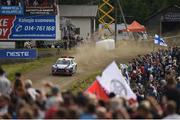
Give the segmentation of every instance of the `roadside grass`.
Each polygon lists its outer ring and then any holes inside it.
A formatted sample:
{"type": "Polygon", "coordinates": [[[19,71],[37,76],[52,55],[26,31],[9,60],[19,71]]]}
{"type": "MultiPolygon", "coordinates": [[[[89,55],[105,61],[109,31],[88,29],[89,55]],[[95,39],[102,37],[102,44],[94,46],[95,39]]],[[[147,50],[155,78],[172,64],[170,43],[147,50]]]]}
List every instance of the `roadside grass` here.
{"type": "Polygon", "coordinates": [[[96,71],[98,72],[95,72],[91,75],[89,76],[85,79],[78,80],[78,82],[76,82],[73,84],[71,86],[68,90],[68,91],[72,91],[75,95],[76,94],[79,92],[83,92],[95,81],[97,76],[101,74],[101,71],[96,71]]]}
{"type": "MultiPolygon", "coordinates": [[[[8,64],[2,65],[2,68],[6,71],[8,78],[12,81],[14,77],[14,74],[17,72],[19,72],[23,74],[30,72],[33,70],[37,69],[45,65],[53,63],[55,60],[56,62],[57,56],[53,56],[51,57],[39,58],[35,60],[30,62],[20,63],[8,64]]],[[[56,54],[57,50],[56,48],[41,48],[37,50],[39,51],[37,52],[44,52],[48,51],[47,52],[56,54]]],[[[61,53],[62,53],[66,52],[62,49],[61,48],[61,53]]]]}
{"type": "Polygon", "coordinates": [[[7,73],[9,79],[12,80],[13,80],[14,76],[15,73],[18,72],[23,73],[21,74],[27,73],[31,71],[39,68],[45,65],[50,64],[57,58],[55,57],[48,57],[46,58],[42,58],[35,60],[31,62],[26,63],[22,63],[6,65],[2,65],[2,67],[7,73]]]}

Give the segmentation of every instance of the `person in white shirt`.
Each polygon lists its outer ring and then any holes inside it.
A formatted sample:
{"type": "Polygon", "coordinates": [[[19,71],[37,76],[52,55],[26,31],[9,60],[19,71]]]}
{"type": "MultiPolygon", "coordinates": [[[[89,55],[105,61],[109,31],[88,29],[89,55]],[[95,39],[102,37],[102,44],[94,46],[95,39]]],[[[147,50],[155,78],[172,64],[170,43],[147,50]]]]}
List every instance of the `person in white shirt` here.
{"type": "Polygon", "coordinates": [[[11,0],[7,0],[7,5],[10,6],[11,4],[11,0]]]}
{"type": "Polygon", "coordinates": [[[37,90],[33,88],[32,85],[32,81],[29,79],[28,78],[25,82],[25,87],[28,94],[29,94],[33,101],[35,101],[38,94],[36,91],[37,90]]]}
{"type": "Polygon", "coordinates": [[[180,115],[176,113],[177,106],[175,102],[173,101],[168,101],[166,110],[167,116],[163,119],[168,120],[176,119],[180,120],[180,115]]]}
{"type": "Polygon", "coordinates": [[[0,93],[2,94],[6,94],[4,95],[9,94],[10,94],[11,89],[11,85],[10,81],[6,78],[5,73],[5,72],[0,66],[0,93]]]}
{"type": "Polygon", "coordinates": [[[39,4],[37,0],[35,0],[33,3],[34,6],[38,6],[39,4]]]}

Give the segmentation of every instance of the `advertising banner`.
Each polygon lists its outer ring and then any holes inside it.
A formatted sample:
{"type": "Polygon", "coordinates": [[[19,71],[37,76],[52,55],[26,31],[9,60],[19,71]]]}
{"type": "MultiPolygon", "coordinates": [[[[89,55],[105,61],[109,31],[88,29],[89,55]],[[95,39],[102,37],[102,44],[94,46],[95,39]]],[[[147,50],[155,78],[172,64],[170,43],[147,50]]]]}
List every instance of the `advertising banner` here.
{"type": "Polygon", "coordinates": [[[26,15],[53,15],[57,14],[57,9],[55,0],[26,0],[25,4],[26,8],[25,6],[25,11],[26,15]]]}
{"type": "Polygon", "coordinates": [[[24,10],[22,6],[0,6],[0,14],[3,15],[23,15],[24,14],[24,10]]]}
{"type": "Polygon", "coordinates": [[[0,49],[15,49],[15,42],[0,42],[0,49]]]}
{"type": "Polygon", "coordinates": [[[3,59],[36,59],[37,57],[37,53],[36,49],[0,49],[0,58],[3,59]]]}
{"type": "Polygon", "coordinates": [[[56,16],[52,15],[40,15],[36,16],[0,16],[0,40],[56,40],[56,16]]]}
{"type": "Polygon", "coordinates": [[[33,8],[27,8],[25,9],[26,15],[56,15],[57,14],[56,7],[35,7],[33,8]]]}
{"type": "Polygon", "coordinates": [[[164,17],[163,22],[180,22],[180,11],[176,12],[167,12],[163,17],[163,19],[164,17]]]}

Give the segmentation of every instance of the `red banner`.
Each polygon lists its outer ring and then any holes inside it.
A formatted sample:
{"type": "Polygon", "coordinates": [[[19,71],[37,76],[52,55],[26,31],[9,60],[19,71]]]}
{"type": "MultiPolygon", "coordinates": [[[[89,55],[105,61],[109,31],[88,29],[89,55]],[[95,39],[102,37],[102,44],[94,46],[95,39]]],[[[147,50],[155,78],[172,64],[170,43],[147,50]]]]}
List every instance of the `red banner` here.
{"type": "Polygon", "coordinates": [[[13,26],[14,20],[15,20],[15,16],[0,16],[0,39],[4,40],[2,39],[7,40],[9,38],[10,32],[13,26]]]}

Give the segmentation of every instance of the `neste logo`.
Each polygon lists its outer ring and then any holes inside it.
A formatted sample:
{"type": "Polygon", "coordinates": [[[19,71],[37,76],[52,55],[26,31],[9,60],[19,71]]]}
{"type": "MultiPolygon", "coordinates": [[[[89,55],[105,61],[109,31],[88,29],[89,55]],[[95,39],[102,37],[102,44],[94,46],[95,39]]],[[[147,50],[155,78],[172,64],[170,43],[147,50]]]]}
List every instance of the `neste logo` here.
{"type": "Polygon", "coordinates": [[[7,51],[6,56],[15,57],[28,57],[29,56],[29,52],[8,52],[7,51]]]}

